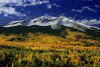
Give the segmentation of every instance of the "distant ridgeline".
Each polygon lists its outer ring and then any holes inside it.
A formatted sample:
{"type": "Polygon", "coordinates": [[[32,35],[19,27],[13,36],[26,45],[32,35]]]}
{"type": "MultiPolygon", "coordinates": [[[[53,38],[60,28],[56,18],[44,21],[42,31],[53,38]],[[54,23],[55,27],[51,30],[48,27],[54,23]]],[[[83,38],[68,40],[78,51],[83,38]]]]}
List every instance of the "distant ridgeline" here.
{"type": "Polygon", "coordinates": [[[34,33],[38,32],[45,33],[50,33],[48,34],[53,33],[59,33],[65,30],[67,28],[65,27],[64,27],[60,29],[53,29],[49,26],[29,26],[31,27],[23,26],[14,26],[16,27],[11,27],[7,28],[3,27],[0,27],[0,33],[17,33],[15,34],[26,33],[33,32],[34,33]]]}

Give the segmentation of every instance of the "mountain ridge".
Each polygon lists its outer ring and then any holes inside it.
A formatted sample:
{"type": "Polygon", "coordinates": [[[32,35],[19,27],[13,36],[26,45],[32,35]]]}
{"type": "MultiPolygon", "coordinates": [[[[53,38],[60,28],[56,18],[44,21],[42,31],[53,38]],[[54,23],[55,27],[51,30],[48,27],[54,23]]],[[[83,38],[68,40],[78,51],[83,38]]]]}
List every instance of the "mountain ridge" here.
{"type": "MultiPolygon", "coordinates": [[[[34,33],[37,29],[39,33],[40,30],[40,32],[44,32],[45,30],[46,33],[49,32],[53,33],[51,32],[56,33],[61,33],[62,31],[65,32],[66,28],[72,28],[79,31],[89,34],[89,35],[98,36],[100,37],[99,33],[100,35],[100,28],[95,27],[86,25],[79,22],[76,22],[75,20],[68,18],[64,16],[55,17],[46,15],[45,16],[41,16],[37,18],[30,20],[30,22],[26,25],[23,24],[27,21],[26,20],[14,21],[7,24],[3,26],[2,25],[3,29],[4,29],[8,32],[12,30],[12,32],[17,32],[15,31],[20,32],[18,31],[23,32],[27,31],[25,32],[31,31],[31,33],[33,29],[34,30],[34,33]],[[16,29],[17,28],[19,29],[16,29]]],[[[1,31],[3,31],[2,29],[1,31]]]]}
{"type": "Polygon", "coordinates": [[[43,33],[55,35],[61,36],[65,37],[66,34],[68,34],[68,30],[67,29],[71,30],[69,31],[79,32],[86,33],[84,34],[90,35],[94,37],[99,37],[100,39],[100,34],[99,36],[100,32],[99,31],[89,30],[91,29],[86,29],[85,28],[86,32],[78,30],[74,28],[62,26],[61,27],[60,29],[53,29],[49,26],[33,26],[29,27],[25,26],[18,26],[14,27],[11,27],[7,28],[3,27],[0,27],[0,31],[1,35],[2,33],[6,34],[7,33],[12,34],[10,33],[17,34],[23,34],[31,32],[34,33],[43,33]]]}

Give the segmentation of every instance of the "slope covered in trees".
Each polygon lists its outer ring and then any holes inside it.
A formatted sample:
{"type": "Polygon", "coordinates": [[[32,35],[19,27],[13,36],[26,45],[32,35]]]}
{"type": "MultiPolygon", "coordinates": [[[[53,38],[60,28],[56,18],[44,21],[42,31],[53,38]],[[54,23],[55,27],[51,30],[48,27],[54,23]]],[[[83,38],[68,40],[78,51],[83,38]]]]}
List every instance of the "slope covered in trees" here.
{"type": "Polygon", "coordinates": [[[12,67],[99,67],[100,65],[100,40],[99,35],[95,34],[98,36],[94,36],[85,32],[80,31],[70,28],[62,27],[61,29],[57,30],[53,30],[49,27],[37,27],[37,26],[34,28],[18,26],[18,29],[17,27],[9,28],[0,28],[0,67],[7,67],[5,66],[12,67]]]}

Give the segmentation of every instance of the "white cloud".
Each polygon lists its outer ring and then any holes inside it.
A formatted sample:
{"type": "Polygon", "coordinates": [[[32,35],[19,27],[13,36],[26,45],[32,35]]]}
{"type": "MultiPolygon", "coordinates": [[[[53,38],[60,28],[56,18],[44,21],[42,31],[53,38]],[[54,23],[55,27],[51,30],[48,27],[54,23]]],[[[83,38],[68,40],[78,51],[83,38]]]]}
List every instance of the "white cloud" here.
{"type": "Polygon", "coordinates": [[[87,25],[99,24],[100,24],[100,20],[94,19],[86,20],[88,19],[82,19],[84,20],[80,20],[79,22],[87,25]]]}
{"type": "Polygon", "coordinates": [[[52,4],[57,7],[61,7],[61,6],[57,4],[52,4]]]}
{"type": "Polygon", "coordinates": [[[35,5],[39,5],[45,3],[49,3],[49,0],[0,0],[0,6],[3,6],[7,4],[11,5],[11,4],[15,6],[26,6],[35,5]],[[27,3],[28,1],[28,5],[27,3]]]}
{"type": "Polygon", "coordinates": [[[76,9],[72,9],[73,13],[74,11],[79,12],[81,13],[86,10],[94,12],[98,12],[97,11],[93,9],[88,6],[86,6],[82,7],[82,8],[78,10],[76,9]]]}
{"type": "MultiPolygon", "coordinates": [[[[31,6],[32,4],[32,6],[44,4],[48,4],[49,3],[49,0],[0,0],[0,14],[3,14],[1,13],[6,14],[15,15],[20,16],[20,12],[16,11],[16,9],[12,6],[23,6],[21,7],[31,6]],[[11,7],[6,7],[6,5],[9,5],[11,7]],[[28,3],[27,4],[27,2],[28,2],[28,3]]],[[[48,8],[52,8],[50,7],[52,6],[48,5],[48,8]]],[[[23,15],[22,14],[22,16],[23,16],[23,15]]]]}
{"type": "Polygon", "coordinates": [[[15,8],[11,7],[0,7],[0,15],[1,13],[5,14],[18,15],[21,13],[17,12],[15,8]]]}
{"type": "Polygon", "coordinates": [[[82,10],[72,9],[73,12],[78,12],[82,13],[84,11],[82,10]]]}
{"type": "Polygon", "coordinates": [[[87,10],[91,11],[96,12],[96,11],[88,6],[84,6],[86,7],[82,7],[82,10],[87,10]]]}
{"type": "Polygon", "coordinates": [[[50,5],[49,3],[47,6],[48,9],[51,9],[52,7],[51,3],[50,5]]]}
{"type": "Polygon", "coordinates": [[[81,0],[84,1],[91,1],[92,2],[94,0],[81,0]]]}
{"type": "Polygon", "coordinates": [[[100,8],[100,5],[93,5],[97,8],[100,8]]]}
{"type": "Polygon", "coordinates": [[[50,9],[52,8],[52,6],[58,7],[62,7],[60,5],[56,4],[49,4],[51,3],[47,4],[47,8],[50,9]]]}
{"type": "Polygon", "coordinates": [[[8,14],[4,14],[4,17],[8,17],[8,14]]]}

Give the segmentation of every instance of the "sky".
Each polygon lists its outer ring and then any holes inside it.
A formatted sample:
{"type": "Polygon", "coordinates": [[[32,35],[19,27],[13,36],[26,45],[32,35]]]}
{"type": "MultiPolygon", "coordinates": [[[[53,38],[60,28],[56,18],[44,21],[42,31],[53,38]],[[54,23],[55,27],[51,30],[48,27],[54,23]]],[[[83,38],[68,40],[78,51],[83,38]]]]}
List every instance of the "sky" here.
{"type": "Polygon", "coordinates": [[[82,23],[83,23],[96,26],[99,27],[100,27],[100,0],[0,0],[0,26],[1,26],[10,22],[18,20],[30,20],[40,16],[47,15],[53,16],[57,16],[64,15],[65,16],[81,22],[82,23]]]}

